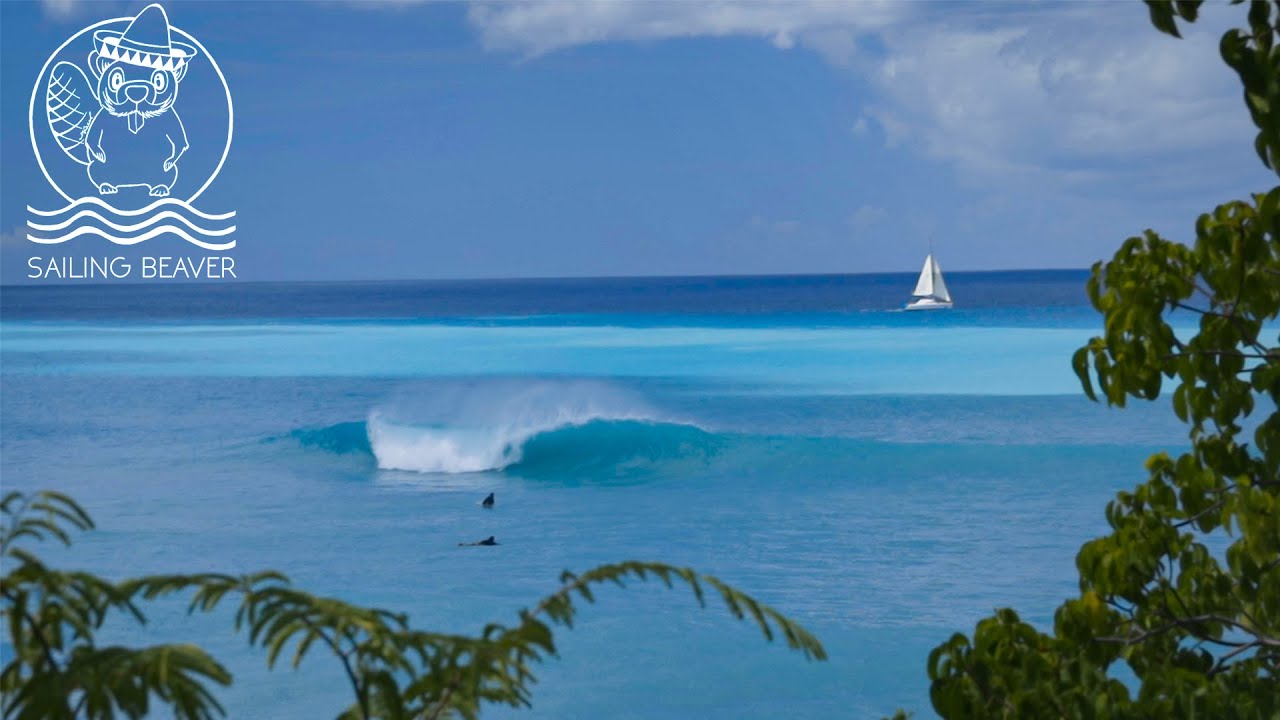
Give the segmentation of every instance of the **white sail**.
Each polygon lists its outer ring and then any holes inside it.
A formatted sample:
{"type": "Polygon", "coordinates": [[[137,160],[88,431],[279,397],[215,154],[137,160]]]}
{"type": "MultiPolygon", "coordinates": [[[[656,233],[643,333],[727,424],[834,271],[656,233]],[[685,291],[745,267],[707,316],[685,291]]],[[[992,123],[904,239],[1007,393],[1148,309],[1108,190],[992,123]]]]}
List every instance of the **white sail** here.
{"type": "Polygon", "coordinates": [[[952,307],[951,297],[943,277],[940,265],[930,253],[926,258],[915,288],[912,294],[917,299],[904,306],[905,310],[921,310],[944,309],[952,307]]]}
{"type": "MultiPolygon", "coordinates": [[[[935,282],[941,280],[941,275],[935,269],[935,264],[931,254],[927,256],[916,286],[912,294],[917,297],[926,297],[934,295],[935,289],[935,282]]],[[[945,285],[943,289],[945,294],[945,285]]]]}
{"type": "Polygon", "coordinates": [[[930,255],[928,264],[932,264],[932,294],[938,299],[944,302],[951,302],[951,296],[950,296],[941,271],[940,264],[932,259],[932,255],[930,255]]]}

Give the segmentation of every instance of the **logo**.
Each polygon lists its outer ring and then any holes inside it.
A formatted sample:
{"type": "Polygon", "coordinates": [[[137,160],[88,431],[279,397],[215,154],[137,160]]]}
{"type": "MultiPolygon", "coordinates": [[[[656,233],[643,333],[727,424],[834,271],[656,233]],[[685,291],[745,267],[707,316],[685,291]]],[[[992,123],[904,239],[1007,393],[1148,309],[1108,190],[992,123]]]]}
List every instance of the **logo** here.
{"type": "MultiPolygon", "coordinates": [[[[161,5],[150,4],[135,17],[114,18],[88,26],[62,44],[46,61],[32,91],[29,111],[31,144],[42,174],[66,206],[46,210],[28,206],[28,241],[53,247],[80,237],[97,237],[122,246],[136,245],[163,236],[176,237],[204,250],[222,252],[235,248],[235,212],[209,213],[197,209],[193,203],[214,183],[230,151],[235,114],[224,75],[210,52],[194,37],[173,25],[161,5]]],[[[48,258],[50,271],[57,260],[60,271],[28,276],[69,277],[63,272],[76,258],[48,258]]],[[[208,265],[225,268],[230,258],[202,258],[208,265]]],[[[33,257],[28,265],[37,272],[46,260],[33,257]]],[[[142,258],[144,271],[149,260],[153,268],[164,258],[142,258]]],[[[98,258],[81,258],[83,267],[97,264],[98,258]]]]}

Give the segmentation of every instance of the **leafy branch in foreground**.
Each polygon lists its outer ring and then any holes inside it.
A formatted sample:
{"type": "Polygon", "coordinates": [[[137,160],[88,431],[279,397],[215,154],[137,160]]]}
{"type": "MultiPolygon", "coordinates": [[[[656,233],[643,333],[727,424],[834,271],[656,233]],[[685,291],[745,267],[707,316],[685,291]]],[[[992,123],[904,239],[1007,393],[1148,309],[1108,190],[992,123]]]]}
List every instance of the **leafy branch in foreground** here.
{"type": "Polygon", "coordinates": [[[266,652],[267,667],[273,667],[286,655],[294,668],[317,646],[340,663],[355,700],[339,717],[355,719],[476,718],[484,702],[529,707],[536,677],[531,666],[556,655],[552,626],[572,627],[580,601],[595,602],[594,586],[657,579],[667,586],[686,584],[703,607],[709,588],[736,618],[754,621],[768,641],[781,634],[788,646],[810,659],[827,659],[818,638],[770,607],[711,576],[659,563],[631,562],[600,566],[579,575],[565,572],[560,589],[520,613],[515,625],[489,624],[478,637],[427,632],[412,628],[406,615],[317,596],[292,587],[287,577],[274,571],[239,576],[212,574],[150,576],[113,583],[84,572],[56,572],[16,545],[16,541],[56,539],[69,546],[71,531],[92,529],[91,518],[67,496],[46,492],[29,496],[10,492],[1,501],[0,559],[17,564],[1,580],[4,619],[15,654],[0,674],[0,714],[7,720],[56,717],[109,718],[118,713],[134,719],[147,715],[153,694],[180,718],[210,718],[224,713],[209,686],[231,684],[231,675],[197,646],[162,645],[146,648],[96,647],[93,635],[112,611],[126,613],[139,622],[146,622],[137,601],[190,593],[188,612],[210,612],[226,601],[237,602],[233,624],[266,652]]]}
{"type": "MultiPolygon", "coordinates": [[[[1105,514],[1112,532],[1085,544],[1077,556],[1081,594],[1058,608],[1052,634],[1040,632],[1006,608],[979,622],[971,639],[959,633],[933,651],[928,661],[933,708],[947,718],[1150,718],[1155,717],[1280,718],[1280,408],[1280,345],[1267,342],[1280,310],[1280,187],[1228,204],[1198,218],[1193,246],[1172,243],[1150,230],[1125,242],[1109,263],[1095,265],[1086,292],[1105,320],[1104,333],[1077,351],[1072,363],[1087,396],[1122,407],[1130,397],[1155,401],[1169,381],[1174,414],[1189,426],[1190,450],[1175,458],[1160,452],[1147,460],[1147,481],[1111,501],[1105,514]],[[1176,311],[1199,325],[1191,337],[1179,337],[1168,317],[1176,311]],[[1111,674],[1112,665],[1123,660],[1136,678],[1136,694],[1111,674]]],[[[1265,166],[1280,173],[1280,2],[1249,2],[1246,28],[1230,30],[1222,37],[1221,54],[1242,80],[1246,104],[1258,130],[1255,147],[1265,166]]],[[[1195,22],[1200,1],[1147,0],[1156,28],[1178,37],[1177,21],[1195,22]]]]}
{"type": "Polygon", "coordinates": [[[70,546],[70,531],[92,529],[92,520],[72,499],[58,493],[46,492],[30,496],[10,491],[0,501],[0,562],[10,569],[0,580],[4,623],[13,655],[0,672],[0,708],[6,720],[113,716],[113,711],[135,718],[147,714],[153,694],[183,718],[209,718],[223,711],[207,685],[229,685],[232,676],[199,647],[183,644],[167,644],[138,649],[95,645],[92,637],[112,611],[122,612],[143,623],[144,618],[127,589],[88,573],[57,571],[45,566],[36,556],[16,546],[22,538],[38,541],[53,539],[70,546]]]}

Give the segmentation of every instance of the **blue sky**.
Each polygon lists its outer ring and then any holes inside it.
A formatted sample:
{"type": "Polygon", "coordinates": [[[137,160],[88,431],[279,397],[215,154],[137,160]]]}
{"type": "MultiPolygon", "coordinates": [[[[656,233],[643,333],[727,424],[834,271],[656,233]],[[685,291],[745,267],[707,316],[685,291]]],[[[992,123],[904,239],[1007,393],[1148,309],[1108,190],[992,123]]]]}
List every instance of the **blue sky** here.
{"type": "MultiPolygon", "coordinates": [[[[674,2],[420,3],[401,2],[177,2],[165,4],[172,24],[198,37],[223,67],[236,107],[235,139],[224,171],[196,205],[209,212],[237,211],[236,269],[240,279],[271,280],[915,271],[932,240],[947,270],[1086,267],[1147,226],[1186,241],[1199,212],[1274,183],[1252,153],[1252,132],[1234,77],[1217,56],[1217,39],[1242,13],[1239,8],[1211,7],[1181,42],[1151,30],[1141,2],[1074,3],[674,2]]],[[[21,281],[29,254],[55,254],[25,241],[26,206],[57,206],[29,150],[27,110],[32,86],[46,58],[69,35],[100,19],[137,14],[144,2],[0,2],[0,280],[21,281]]],[[[119,254],[97,237],[72,240],[58,254],[119,254]]],[[[149,254],[196,255],[180,240],[160,238],[145,245],[149,254]]]]}

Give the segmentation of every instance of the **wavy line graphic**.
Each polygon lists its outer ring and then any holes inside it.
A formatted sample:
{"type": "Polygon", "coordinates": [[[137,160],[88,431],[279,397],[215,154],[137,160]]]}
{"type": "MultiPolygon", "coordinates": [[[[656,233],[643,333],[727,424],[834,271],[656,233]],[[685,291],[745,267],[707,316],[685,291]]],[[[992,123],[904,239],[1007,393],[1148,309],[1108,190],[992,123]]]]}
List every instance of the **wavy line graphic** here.
{"type": "Polygon", "coordinates": [[[81,198],[65,207],[54,211],[44,211],[36,209],[28,205],[27,209],[30,213],[43,217],[55,217],[66,213],[85,205],[95,205],[102,208],[115,215],[126,217],[135,217],[149,213],[161,206],[178,206],[203,219],[211,221],[227,220],[235,217],[236,211],[220,214],[209,214],[198,210],[183,200],[172,198],[162,198],[140,209],[134,210],[124,210],[116,208],[99,198],[90,196],[81,198]]]}
{"type": "Polygon", "coordinates": [[[65,229],[81,218],[87,218],[99,221],[117,232],[130,233],[145,229],[165,219],[171,219],[179,221],[195,232],[206,236],[217,237],[224,236],[234,231],[234,226],[228,229],[212,230],[198,226],[184,216],[171,210],[165,210],[139,223],[128,225],[115,223],[92,210],[82,210],[63,222],[51,224],[38,224],[31,221],[27,222],[28,227],[34,230],[44,232],[53,232],[65,229]]]}
{"type": "MultiPolygon", "coordinates": [[[[165,225],[154,228],[140,236],[129,238],[120,238],[106,233],[96,227],[86,226],[77,228],[72,232],[55,238],[42,238],[27,234],[27,240],[42,244],[59,244],[84,235],[95,235],[106,239],[113,243],[120,245],[134,245],[167,233],[171,233],[180,237],[193,245],[212,251],[218,251],[232,249],[236,244],[235,240],[225,243],[209,243],[195,238],[188,234],[180,227],[172,225],[165,225]]],[[[235,231],[235,225],[227,229],[228,233],[235,231]]]]}

